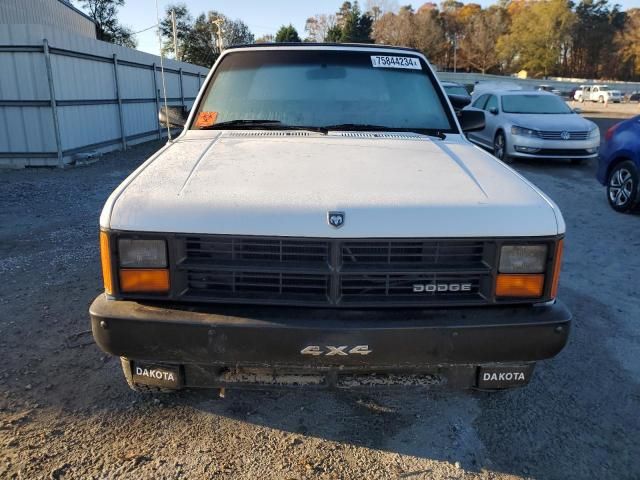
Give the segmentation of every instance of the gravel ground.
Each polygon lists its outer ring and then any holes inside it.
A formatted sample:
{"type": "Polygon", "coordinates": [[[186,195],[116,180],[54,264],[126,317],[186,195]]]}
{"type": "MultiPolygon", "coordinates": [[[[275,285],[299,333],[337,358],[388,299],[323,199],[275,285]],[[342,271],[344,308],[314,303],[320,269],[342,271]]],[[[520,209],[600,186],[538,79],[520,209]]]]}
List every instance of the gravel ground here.
{"type": "MultiPolygon", "coordinates": [[[[383,393],[280,391],[229,391],[223,400],[213,391],[182,392],[172,397],[141,398],[126,388],[117,359],[104,356],[92,342],[86,310],[101,288],[97,242],[98,214],[105,199],[118,183],[161,144],[153,143],[105,156],[98,164],[67,170],[0,171],[0,359],[0,478],[36,479],[41,478],[182,478],[301,479],[305,478],[566,479],[636,479],[640,477],[640,341],[639,316],[640,216],[615,214],[607,205],[602,187],[594,180],[595,164],[576,167],[563,162],[517,162],[516,168],[547,192],[562,207],[568,227],[560,295],[576,316],[569,345],[557,358],[539,365],[531,385],[523,389],[492,394],[442,391],[423,392],[399,390],[383,393]]],[[[614,119],[597,118],[603,132],[614,119]]]]}

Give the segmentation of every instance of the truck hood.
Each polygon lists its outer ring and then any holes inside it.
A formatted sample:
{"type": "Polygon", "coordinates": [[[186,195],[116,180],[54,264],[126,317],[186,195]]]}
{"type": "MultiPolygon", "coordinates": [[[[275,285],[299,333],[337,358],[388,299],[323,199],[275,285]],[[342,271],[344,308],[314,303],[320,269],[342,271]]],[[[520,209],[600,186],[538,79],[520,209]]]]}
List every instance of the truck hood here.
{"type": "Polygon", "coordinates": [[[488,154],[455,134],[445,141],[417,135],[381,135],[353,132],[324,135],[303,132],[259,131],[189,132],[164,148],[132,174],[110,197],[101,216],[101,227],[115,230],[190,233],[348,238],[379,237],[474,237],[555,235],[564,231],[562,217],[553,203],[527,181],[488,154]],[[343,227],[337,228],[328,225],[327,214],[333,211],[345,212],[343,227]]]}

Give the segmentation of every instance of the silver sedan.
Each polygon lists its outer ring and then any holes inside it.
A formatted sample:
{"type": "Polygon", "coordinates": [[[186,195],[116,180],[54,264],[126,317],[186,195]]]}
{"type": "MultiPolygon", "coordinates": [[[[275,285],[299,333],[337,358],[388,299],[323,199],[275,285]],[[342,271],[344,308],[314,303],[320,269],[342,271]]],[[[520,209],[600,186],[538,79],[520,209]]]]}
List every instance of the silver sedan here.
{"type": "Polygon", "coordinates": [[[495,89],[474,93],[472,103],[467,109],[485,110],[486,125],[483,130],[468,133],[469,140],[485,148],[491,149],[496,157],[507,163],[516,158],[554,158],[568,159],[577,164],[587,159],[597,157],[600,140],[600,133],[596,124],[584,118],[571,108],[559,97],[551,93],[541,91],[503,90],[495,89]]]}

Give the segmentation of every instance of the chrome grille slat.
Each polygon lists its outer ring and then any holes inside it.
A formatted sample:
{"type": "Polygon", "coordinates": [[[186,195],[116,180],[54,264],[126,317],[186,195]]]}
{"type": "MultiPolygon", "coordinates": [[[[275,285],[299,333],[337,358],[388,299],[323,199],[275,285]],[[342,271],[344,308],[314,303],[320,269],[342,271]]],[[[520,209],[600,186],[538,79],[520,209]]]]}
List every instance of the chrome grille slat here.
{"type": "MultiPolygon", "coordinates": [[[[565,140],[561,138],[562,131],[540,131],[539,135],[542,139],[551,140],[565,140]]],[[[570,136],[567,140],[584,140],[588,138],[589,132],[587,131],[567,131],[570,136]]]]}

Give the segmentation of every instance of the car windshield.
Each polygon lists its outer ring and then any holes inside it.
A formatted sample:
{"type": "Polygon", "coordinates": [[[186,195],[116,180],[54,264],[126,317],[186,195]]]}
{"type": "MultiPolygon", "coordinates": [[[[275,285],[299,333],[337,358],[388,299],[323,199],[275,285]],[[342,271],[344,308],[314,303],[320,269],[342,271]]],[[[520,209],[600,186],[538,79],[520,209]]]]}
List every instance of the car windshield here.
{"type": "Polygon", "coordinates": [[[447,108],[442,95],[435,86],[436,81],[425,62],[410,54],[327,50],[264,50],[232,52],[226,55],[218,66],[201,102],[191,129],[223,128],[225,122],[228,127],[251,128],[262,125],[272,128],[303,127],[321,128],[343,126],[355,129],[366,126],[399,130],[436,130],[443,133],[457,132],[452,114],[447,108]]]}
{"type": "Polygon", "coordinates": [[[572,111],[563,100],[556,96],[548,95],[526,94],[517,95],[506,95],[502,97],[502,108],[505,113],[534,114],[565,114],[572,113],[572,111]]]}
{"type": "Polygon", "coordinates": [[[457,85],[445,85],[444,87],[445,91],[449,94],[468,96],[469,94],[465,88],[461,86],[457,85]]]}

